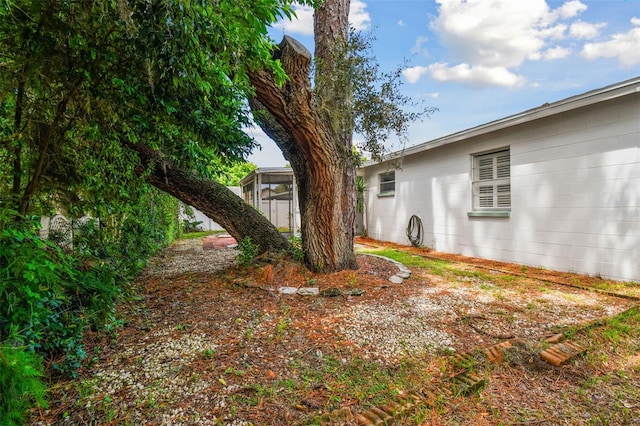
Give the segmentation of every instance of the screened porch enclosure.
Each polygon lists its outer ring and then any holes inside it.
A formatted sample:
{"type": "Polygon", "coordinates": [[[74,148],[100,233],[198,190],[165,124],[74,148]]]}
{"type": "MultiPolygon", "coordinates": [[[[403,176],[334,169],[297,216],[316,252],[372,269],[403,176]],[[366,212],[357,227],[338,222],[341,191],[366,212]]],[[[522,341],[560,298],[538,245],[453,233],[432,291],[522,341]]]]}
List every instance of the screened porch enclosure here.
{"type": "Polygon", "coordinates": [[[297,235],[299,226],[299,214],[297,204],[297,189],[292,169],[288,168],[258,168],[241,180],[242,196],[245,201],[257,208],[283,233],[297,235]]]}

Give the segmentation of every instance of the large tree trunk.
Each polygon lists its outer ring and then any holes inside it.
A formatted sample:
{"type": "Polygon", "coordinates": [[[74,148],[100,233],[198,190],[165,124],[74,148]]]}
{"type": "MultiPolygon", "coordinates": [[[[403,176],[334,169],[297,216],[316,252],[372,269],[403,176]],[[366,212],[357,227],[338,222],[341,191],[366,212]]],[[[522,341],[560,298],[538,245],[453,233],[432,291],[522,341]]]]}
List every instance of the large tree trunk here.
{"type": "Polygon", "coordinates": [[[311,58],[309,51],[297,41],[286,36],[280,45],[279,58],[290,80],[280,88],[271,74],[261,71],[251,74],[251,80],[256,90],[256,98],[252,103],[254,108],[261,106],[271,114],[256,114],[259,124],[277,143],[291,164],[298,183],[303,245],[306,253],[306,264],[312,270],[325,272],[358,268],[353,250],[355,208],[355,175],[350,149],[336,133],[324,115],[317,111],[311,89],[309,77],[311,58]]]}
{"type": "Polygon", "coordinates": [[[257,244],[260,253],[271,250],[281,250],[289,248],[289,242],[266,217],[253,207],[245,202],[223,185],[215,181],[199,179],[188,173],[175,167],[171,162],[163,158],[160,153],[142,144],[127,144],[127,146],[137,152],[146,171],[150,171],[147,178],[148,182],[157,188],[166,192],[187,204],[194,207],[219,224],[238,241],[250,236],[252,244],[257,244]]]}
{"type": "MultiPolygon", "coordinates": [[[[356,193],[355,188],[355,170],[351,148],[352,120],[334,116],[327,108],[338,102],[348,102],[349,93],[337,93],[330,85],[322,88],[319,97],[312,91],[310,80],[311,54],[305,47],[293,38],[285,36],[273,58],[280,60],[289,80],[282,86],[277,85],[273,75],[265,71],[254,71],[250,76],[257,93],[251,103],[258,122],[267,134],[271,136],[290,162],[298,183],[303,245],[306,265],[313,271],[326,272],[358,268],[353,249],[356,193]]],[[[316,38],[327,43],[315,49],[326,57],[320,59],[321,66],[316,72],[331,73],[336,43],[346,41],[349,0],[327,0],[320,6],[316,18],[316,38]]]]}

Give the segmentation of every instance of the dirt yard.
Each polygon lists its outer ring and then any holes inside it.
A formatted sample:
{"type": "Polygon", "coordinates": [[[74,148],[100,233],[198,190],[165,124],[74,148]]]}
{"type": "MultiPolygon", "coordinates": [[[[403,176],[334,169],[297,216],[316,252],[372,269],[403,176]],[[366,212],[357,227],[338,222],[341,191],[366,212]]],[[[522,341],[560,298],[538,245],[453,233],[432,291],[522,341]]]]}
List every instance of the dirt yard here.
{"type": "Polygon", "coordinates": [[[252,268],[240,268],[234,261],[237,252],[229,247],[203,251],[201,239],[178,241],[154,258],[136,283],[140,299],[120,308],[126,324],[112,338],[92,338],[87,345],[94,362],[75,380],[55,385],[49,410],[34,414],[30,424],[286,425],[319,424],[369,424],[362,420],[400,406],[385,424],[412,425],[561,425],[640,424],[640,346],[637,325],[638,286],[632,283],[609,283],[601,279],[437,253],[360,239],[358,249],[393,256],[411,270],[411,276],[398,285],[388,280],[399,271],[397,264],[369,255],[358,255],[359,270],[317,276],[282,258],[263,259],[252,268]],[[557,367],[542,360],[538,353],[551,345],[544,339],[559,334],[586,350],[557,367]],[[466,392],[458,392],[449,385],[463,371],[475,380],[466,392]],[[280,287],[317,288],[320,295],[281,294],[280,287]],[[506,348],[498,360],[487,360],[486,349],[501,343],[506,348]]]}

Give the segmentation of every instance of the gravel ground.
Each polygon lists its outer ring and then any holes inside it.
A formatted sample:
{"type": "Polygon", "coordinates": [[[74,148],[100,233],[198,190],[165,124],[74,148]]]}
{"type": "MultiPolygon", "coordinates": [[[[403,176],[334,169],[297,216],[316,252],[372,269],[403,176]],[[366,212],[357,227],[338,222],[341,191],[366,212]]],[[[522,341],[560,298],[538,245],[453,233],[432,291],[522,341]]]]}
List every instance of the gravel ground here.
{"type": "Polygon", "coordinates": [[[274,378],[297,380],[291,366],[293,362],[318,363],[334,351],[338,357],[361,356],[380,363],[393,363],[406,354],[440,354],[488,346],[507,338],[536,339],[562,327],[616,314],[632,305],[631,301],[548,283],[502,285],[477,278],[435,276],[419,270],[401,285],[391,284],[387,278],[397,272],[397,266],[384,260],[367,256],[358,257],[362,269],[315,277],[287,263],[276,263],[256,268],[253,273],[238,279],[242,272],[235,268],[235,249],[203,250],[201,240],[177,241],[153,259],[138,280],[142,300],[140,304],[127,307],[130,320],[115,341],[97,343],[102,348],[97,363],[82,374],[82,392],[68,394],[31,424],[89,424],[100,418],[100,423],[178,425],[182,424],[205,425],[214,424],[237,425],[261,424],[256,418],[286,418],[281,408],[256,407],[237,412],[230,401],[249,387],[274,378]],[[282,286],[311,286],[359,288],[365,291],[364,296],[316,297],[279,295],[275,289],[282,286]]]}
{"type": "Polygon", "coordinates": [[[140,278],[155,276],[166,278],[185,274],[202,273],[214,274],[234,265],[237,254],[237,250],[233,249],[203,250],[203,242],[201,239],[176,240],[172,245],[151,259],[147,268],[140,278]]]}

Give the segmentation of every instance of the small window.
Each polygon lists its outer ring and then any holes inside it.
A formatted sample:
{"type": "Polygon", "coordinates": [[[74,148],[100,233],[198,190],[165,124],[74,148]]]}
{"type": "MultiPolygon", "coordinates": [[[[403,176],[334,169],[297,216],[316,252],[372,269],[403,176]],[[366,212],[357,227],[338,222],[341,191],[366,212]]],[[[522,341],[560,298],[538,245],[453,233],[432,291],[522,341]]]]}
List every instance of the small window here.
{"type": "Polygon", "coordinates": [[[510,211],[511,203],[510,162],[510,149],[505,149],[499,151],[488,153],[478,154],[473,156],[473,179],[472,183],[473,191],[473,209],[476,211],[510,211]]]}
{"type": "Polygon", "coordinates": [[[395,171],[391,171],[389,172],[383,173],[379,175],[379,192],[378,196],[391,196],[395,194],[395,171]]]}

